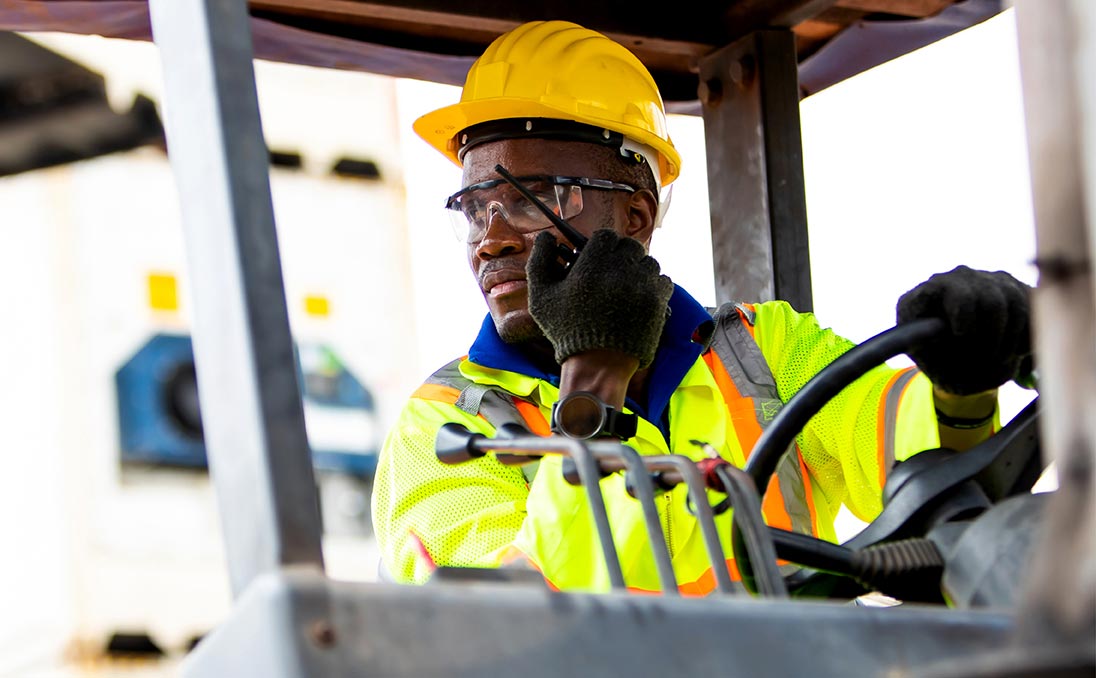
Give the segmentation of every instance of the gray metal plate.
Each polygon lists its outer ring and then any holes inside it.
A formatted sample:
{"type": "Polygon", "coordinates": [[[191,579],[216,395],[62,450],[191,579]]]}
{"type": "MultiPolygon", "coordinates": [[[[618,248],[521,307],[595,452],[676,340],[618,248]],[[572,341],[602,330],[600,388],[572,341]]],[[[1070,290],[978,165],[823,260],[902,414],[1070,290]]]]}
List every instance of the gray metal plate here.
{"type": "Polygon", "coordinates": [[[896,676],[922,670],[929,664],[970,657],[1005,647],[1013,621],[1003,614],[922,607],[869,608],[836,603],[768,601],[744,598],[665,598],[652,596],[563,594],[527,584],[441,583],[419,587],[331,582],[313,573],[262,575],[238,602],[231,619],[199,645],[183,667],[185,677],[239,676],[290,677],[348,676],[487,676],[520,675],[524,678],[574,676],[704,675],[709,676],[896,676]]]}

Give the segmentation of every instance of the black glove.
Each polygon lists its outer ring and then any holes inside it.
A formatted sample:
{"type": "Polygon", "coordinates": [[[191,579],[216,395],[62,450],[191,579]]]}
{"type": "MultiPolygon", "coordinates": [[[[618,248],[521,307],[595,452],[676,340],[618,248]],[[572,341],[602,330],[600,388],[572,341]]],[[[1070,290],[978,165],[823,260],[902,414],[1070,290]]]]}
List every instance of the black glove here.
{"type": "Polygon", "coordinates": [[[560,363],[574,354],[596,349],[614,350],[636,357],[641,368],[648,366],[654,357],[667,314],[667,304],[673,291],[673,282],[660,273],[659,263],[645,253],[643,245],[634,239],[620,236],[609,228],[595,231],[573,265],[566,272],[558,262],[555,236],[548,230],[538,235],[526,267],[529,295],[529,311],[555,349],[555,359],[560,363]]]}
{"type": "Polygon", "coordinates": [[[1030,288],[1006,272],[987,272],[960,266],[947,273],[937,274],[900,297],[897,307],[897,319],[900,324],[923,318],[937,317],[944,320],[949,330],[948,337],[926,343],[910,353],[910,357],[935,385],[953,395],[969,395],[993,389],[1016,377],[1022,363],[1030,364],[1031,345],[1030,330],[1030,288]]]}

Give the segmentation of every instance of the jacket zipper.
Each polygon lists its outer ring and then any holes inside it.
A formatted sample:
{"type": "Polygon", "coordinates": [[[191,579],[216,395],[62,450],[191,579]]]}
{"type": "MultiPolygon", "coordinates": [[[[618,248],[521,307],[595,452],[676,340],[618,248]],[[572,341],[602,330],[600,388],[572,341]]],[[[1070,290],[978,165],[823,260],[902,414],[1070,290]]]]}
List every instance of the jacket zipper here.
{"type": "Polygon", "coordinates": [[[672,561],[675,553],[673,541],[672,528],[672,523],[673,519],[672,514],[672,492],[668,491],[665,496],[666,500],[666,506],[665,510],[666,520],[666,533],[665,533],[668,551],[672,561]]]}

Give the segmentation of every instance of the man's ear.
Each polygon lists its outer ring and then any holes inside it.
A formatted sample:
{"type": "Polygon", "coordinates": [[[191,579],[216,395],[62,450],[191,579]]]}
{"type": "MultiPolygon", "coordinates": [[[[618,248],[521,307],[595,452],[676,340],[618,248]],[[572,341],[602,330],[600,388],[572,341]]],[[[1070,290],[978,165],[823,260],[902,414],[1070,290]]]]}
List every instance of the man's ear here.
{"type": "Polygon", "coordinates": [[[626,207],[626,221],[624,234],[643,243],[648,246],[653,235],[658,206],[657,197],[649,189],[640,189],[630,195],[626,207]]]}

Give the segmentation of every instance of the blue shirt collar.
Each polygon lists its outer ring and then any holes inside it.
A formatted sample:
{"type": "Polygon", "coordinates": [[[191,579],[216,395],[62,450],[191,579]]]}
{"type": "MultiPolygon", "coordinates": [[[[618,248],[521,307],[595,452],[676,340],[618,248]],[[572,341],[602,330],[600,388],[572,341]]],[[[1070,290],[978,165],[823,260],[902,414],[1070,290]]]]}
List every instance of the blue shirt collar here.
{"type": "MultiPolygon", "coordinates": [[[[712,318],[707,310],[679,286],[675,285],[669,304],[670,314],[664,327],[662,337],[650,372],[646,403],[627,402],[631,409],[667,432],[663,423],[665,410],[675,389],[706,347],[703,343],[694,342],[693,337],[698,327],[712,318]]],[[[492,319],[488,312],[477,337],[469,351],[469,358],[472,362],[489,368],[509,371],[546,380],[556,386],[560,383],[558,368],[550,373],[535,364],[515,345],[507,344],[499,337],[492,319]]]]}

